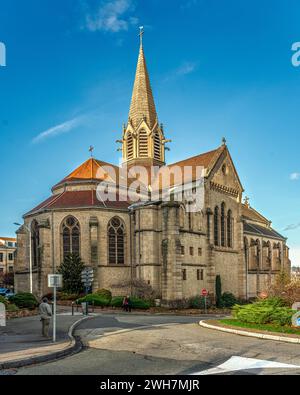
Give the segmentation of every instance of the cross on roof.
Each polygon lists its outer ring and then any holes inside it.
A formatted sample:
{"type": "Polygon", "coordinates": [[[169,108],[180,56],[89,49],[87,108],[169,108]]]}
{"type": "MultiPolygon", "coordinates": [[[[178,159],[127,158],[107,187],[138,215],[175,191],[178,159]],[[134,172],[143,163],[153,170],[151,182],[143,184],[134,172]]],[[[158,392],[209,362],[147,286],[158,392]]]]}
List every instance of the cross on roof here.
{"type": "Polygon", "coordinates": [[[144,28],[145,27],[141,26],[139,27],[140,31],[139,36],[140,36],[140,40],[141,46],[143,42],[144,28]]]}

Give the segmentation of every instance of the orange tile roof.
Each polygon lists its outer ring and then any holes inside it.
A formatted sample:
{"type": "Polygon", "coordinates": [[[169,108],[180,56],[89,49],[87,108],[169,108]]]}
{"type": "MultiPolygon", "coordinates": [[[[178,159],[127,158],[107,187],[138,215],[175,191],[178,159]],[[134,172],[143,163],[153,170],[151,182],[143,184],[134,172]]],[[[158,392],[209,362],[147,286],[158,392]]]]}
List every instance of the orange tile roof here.
{"type": "MultiPolygon", "coordinates": [[[[71,173],[52,188],[53,191],[68,182],[79,182],[92,180],[93,181],[107,181],[119,185],[120,179],[119,181],[120,168],[112,164],[91,158],[88,159],[71,173]],[[109,167],[114,168],[115,174],[111,174],[106,171],[105,167],[109,167]]],[[[196,178],[196,167],[201,166],[205,168],[212,168],[215,162],[225,147],[223,145],[217,149],[174,163],[166,166],[170,169],[176,166],[183,168],[185,166],[192,166],[193,175],[192,173],[193,182],[196,178]]],[[[127,182],[129,186],[134,179],[129,178],[127,182]]],[[[162,188],[161,182],[159,182],[159,188],[162,188]]],[[[49,200],[50,200],[56,197],[50,197],[49,200]]],[[[171,182],[172,186],[173,182],[171,182]]]]}
{"type": "Polygon", "coordinates": [[[179,166],[181,167],[186,166],[203,166],[204,168],[208,168],[219,151],[221,153],[220,148],[192,157],[188,158],[184,160],[168,165],[168,167],[179,166]]]}
{"type": "Polygon", "coordinates": [[[0,240],[6,241],[10,241],[15,242],[18,240],[16,238],[2,237],[0,235],[0,240]]]}
{"type": "Polygon", "coordinates": [[[104,167],[112,167],[115,171],[117,177],[119,168],[112,164],[94,159],[95,158],[90,158],[82,164],[66,177],[53,187],[53,189],[69,181],[88,180],[95,180],[102,181],[106,180],[110,182],[116,182],[114,175],[106,171],[104,167]]]}

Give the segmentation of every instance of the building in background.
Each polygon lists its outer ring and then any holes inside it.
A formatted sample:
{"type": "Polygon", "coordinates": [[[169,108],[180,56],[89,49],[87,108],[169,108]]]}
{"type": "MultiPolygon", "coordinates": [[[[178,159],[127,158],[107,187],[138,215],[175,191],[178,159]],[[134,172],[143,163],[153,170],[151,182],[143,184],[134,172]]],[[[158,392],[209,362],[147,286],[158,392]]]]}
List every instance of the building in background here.
{"type": "Polygon", "coordinates": [[[16,254],[17,242],[16,238],[1,237],[0,235],[0,276],[4,274],[11,273],[15,272],[14,271],[14,267],[15,259],[16,254]]]}

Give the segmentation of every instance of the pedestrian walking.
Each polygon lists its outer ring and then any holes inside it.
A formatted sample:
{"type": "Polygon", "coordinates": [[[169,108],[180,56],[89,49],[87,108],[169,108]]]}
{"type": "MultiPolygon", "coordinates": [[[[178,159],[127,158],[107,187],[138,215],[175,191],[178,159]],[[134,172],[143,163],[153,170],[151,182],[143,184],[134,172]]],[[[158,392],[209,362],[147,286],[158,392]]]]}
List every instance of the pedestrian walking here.
{"type": "Polygon", "coordinates": [[[131,312],[131,301],[129,296],[126,296],[123,300],[123,309],[127,312],[131,312]]]}
{"type": "Polygon", "coordinates": [[[42,302],[39,307],[39,309],[42,325],[42,336],[46,338],[49,338],[49,331],[50,323],[52,315],[52,310],[48,302],[48,300],[47,298],[43,298],[42,302]]]}

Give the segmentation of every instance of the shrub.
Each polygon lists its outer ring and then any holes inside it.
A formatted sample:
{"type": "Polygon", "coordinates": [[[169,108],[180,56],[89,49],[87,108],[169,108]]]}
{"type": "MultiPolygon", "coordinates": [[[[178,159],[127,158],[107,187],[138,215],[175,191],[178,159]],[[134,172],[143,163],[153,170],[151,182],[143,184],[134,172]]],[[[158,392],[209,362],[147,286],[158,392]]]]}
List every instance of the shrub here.
{"type": "MultiPolygon", "coordinates": [[[[199,309],[205,309],[205,298],[202,296],[196,296],[189,299],[189,306],[190,308],[199,309]]],[[[206,307],[209,308],[210,308],[212,304],[210,299],[208,296],[206,299],[206,307]]]]}
{"type": "Polygon", "coordinates": [[[139,309],[147,310],[148,309],[151,307],[151,302],[149,301],[144,300],[139,298],[133,297],[134,298],[130,298],[131,302],[131,304],[132,308],[139,309]]]}
{"type": "Polygon", "coordinates": [[[96,291],[95,294],[107,299],[112,300],[112,295],[111,291],[104,289],[100,289],[96,291]]]}
{"type": "Polygon", "coordinates": [[[117,297],[113,297],[111,301],[111,305],[112,307],[116,307],[117,308],[122,307],[123,303],[123,301],[124,297],[119,296],[117,297]]]}
{"type": "Polygon", "coordinates": [[[57,295],[59,300],[64,301],[74,301],[81,297],[80,296],[79,294],[71,294],[62,292],[57,295]]]}
{"type": "Polygon", "coordinates": [[[14,304],[8,304],[7,309],[8,312],[16,312],[20,309],[14,304]]]}
{"type": "Polygon", "coordinates": [[[224,293],[223,293],[219,303],[219,307],[225,308],[229,308],[234,306],[234,305],[238,303],[238,300],[232,293],[226,292],[224,293]]]}
{"type": "Polygon", "coordinates": [[[287,306],[286,301],[279,297],[270,297],[272,298],[263,299],[259,299],[256,303],[256,305],[262,306],[273,307],[285,307],[287,306]]]}
{"type": "Polygon", "coordinates": [[[294,311],[289,308],[280,306],[283,302],[277,298],[271,298],[266,300],[243,306],[234,305],[233,312],[234,317],[240,321],[248,323],[264,324],[271,323],[283,326],[286,325],[291,325],[293,313],[294,315],[294,311]]]}
{"type": "Polygon", "coordinates": [[[110,305],[110,300],[96,294],[90,294],[86,296],[77,300],[77,303],[81,303],[88,302],[97,306],[105,307],[110,305]]]}
{"type": "Polygon", "coordinates": [[[10,298],[10,302],[16,305],[17,307],[22,308],[34,309],[35,308],[38,306],[38,302],[34,295],[30,293],[19,293],[10,298]]]}
{"type": "Polygon", "coordinates": [[[1,296],[0,297],[0,303],[3,303],[5,305],[6,309],[9,303],[7,299],[5,297],[1,296]]]}

